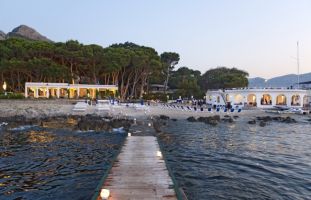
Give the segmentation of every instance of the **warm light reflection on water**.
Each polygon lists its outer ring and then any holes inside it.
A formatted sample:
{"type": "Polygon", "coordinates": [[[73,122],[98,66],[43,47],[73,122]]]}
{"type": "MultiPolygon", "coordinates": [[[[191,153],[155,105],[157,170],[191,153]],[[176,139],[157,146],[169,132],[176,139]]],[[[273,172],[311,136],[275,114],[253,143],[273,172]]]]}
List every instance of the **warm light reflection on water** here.
{"type": "Polygon", "coordinates": [[[67,130],[49,129],[37,127],[33,127],[27,130],[9,131],[0,131],[0,199],[69,199],[90,199],[98,183],[108,166],[112,158],[119,148],[126,135],[100,132],[75,132],[67,130]]]}
{"type": "Polygon", "coordinates": [[[28,139],[29,142],[34,143],[44,143],[53,142],[54,138],[54,135],[47,131],[31,131],[27,134],[29,134],[28,139]]]}

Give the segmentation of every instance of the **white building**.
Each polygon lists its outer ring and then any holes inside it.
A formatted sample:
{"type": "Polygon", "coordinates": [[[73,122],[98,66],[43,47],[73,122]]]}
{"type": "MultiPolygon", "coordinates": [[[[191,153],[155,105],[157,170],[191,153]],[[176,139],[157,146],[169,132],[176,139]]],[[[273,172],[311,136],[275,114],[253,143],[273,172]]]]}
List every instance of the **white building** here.
{"type": "Polygon", "coordinates": [[[57,83],[46,83],[30,82],[26,82],[25,85],[25,98],[29,97],[40,98],[47,98],[51,97],[60,98],[69,98],[90,97],[95,98],[97,93],[99,94],[103,92],[107,93],[108,92],[115,94],[118,89],[119,88],[115,85],[99,85],[79,84],[57,83]]]}
{"type": "Polygon", "coordinates": [[[206,100],[207,104],[216,105],[226,105],[227,101],[234,105],[246,106],[245,105],[258,107],[261,108],[271,108],[275,106],[301,107],[306,106],[310,106],[310,100],[311,92],[310,90],[290,89],[274,88],[276,89],[252,89],[247,88],[243,89],[232,89],[212,91],[207,91],[206,96],[206,100]]]}

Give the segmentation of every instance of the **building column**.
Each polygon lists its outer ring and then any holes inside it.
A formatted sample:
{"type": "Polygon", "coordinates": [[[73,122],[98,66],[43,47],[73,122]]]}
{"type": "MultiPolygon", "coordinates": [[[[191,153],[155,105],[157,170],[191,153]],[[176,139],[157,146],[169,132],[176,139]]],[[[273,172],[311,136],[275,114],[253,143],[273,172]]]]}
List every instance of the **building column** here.
{"type": "Polygon", "coordinates": [[[261,99],[263,96],[264,95],[260,93],[258,94],[255,93],[256,97],[256,101],[257,107],[262,107],[261,103],[261,99]]]}
{"type": "Polygon", "coordinates": [[[272,99],[271,98],[272,102],[272,106],[276,106],[276,103],[278,94],[270,94],[270,95],[272,99]]]}
{"type": "Polygon", "coordinates": [[[72,96],[71,91],[72,91],[70,87],[68,90],[68,99],[72,98],[72,96]]]}
{"type": "Polygon", "coordinates": [[[60,98],[60,88],[57,88],[57,98],[60,98]]]}
{"type": "Polygon", "coordinates": [[[46,96],[48,99],[50,95],[49,91],[49,88],[47,86],[46,89],[46,96]]]}
{"type": "Polygon", "coordinates": [[[288,107],[289,105],[289,107],[293,105],[291,105],[292,95],[285,95],[286,99],[286,103],[288,107]]]}
{"type": "Polygon", "coordinates": [[[35,96],[34,94],[35,98],[36,98],[40,97],[38,95],[38,90],[40,89],[36,88],[35,89],[35,96]]]}
{"type": "Polygon", "coordinates": [[[77,98],[81,97],[80,96],[80,88],[78,86],[77,91],[77,98]]]}
{"type": "Polygon", "coordinates": [[[26,85],[25,90],[25,98],[29,97],[28,96],[28,87],[26,85]]]}
{"type": "Polygon", "coordinates": [[[302,94],[299,94],[299,102],[301,107],[305,106],[304,105],[304,96],[306,95],[302,94]]]}

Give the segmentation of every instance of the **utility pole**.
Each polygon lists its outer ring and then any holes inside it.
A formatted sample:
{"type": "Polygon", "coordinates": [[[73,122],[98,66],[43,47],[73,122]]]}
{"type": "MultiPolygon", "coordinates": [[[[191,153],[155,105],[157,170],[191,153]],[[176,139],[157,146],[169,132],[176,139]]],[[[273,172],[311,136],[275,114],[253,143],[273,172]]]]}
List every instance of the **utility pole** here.
{"type": "Polygon", "coordinates": [[[297,78],[298,86],[298,90],[300,87],[300,73],[299,66],[300,68],[299,63],[300,65],[299,60],[299,41],[297,41],[297,68],[298,74],[297,78]]]}

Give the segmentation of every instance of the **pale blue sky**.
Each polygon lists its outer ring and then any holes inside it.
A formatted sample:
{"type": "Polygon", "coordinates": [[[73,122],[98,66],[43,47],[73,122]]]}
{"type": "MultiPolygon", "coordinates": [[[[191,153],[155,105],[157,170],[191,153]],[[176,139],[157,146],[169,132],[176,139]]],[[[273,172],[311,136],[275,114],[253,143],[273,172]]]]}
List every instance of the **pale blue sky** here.
{"type": "Polygon", "coordinates": [[[291,73],[297,73],[295,57],[296,53],[296,40],[300,41],[301,73],[311,72],[311,0],[190,0],[90,0],[86,1],[78,0],[0,0],[0,30],[7,33],[20,24],[25,24],[34,28],[42,34],[55,41],[65,41],[69,39],[76,39],[85,44],[96,43],[105,47],[111,44],[129,41],[142,45],[153,47],[160,53],[164,51],[174,51],[180,54],[181,58],[179,66],[186,66],[204,72],[210,68],[220,66],[236,67],[247,70],[251,77],[261,76],[266,78],[291,73]]]}

